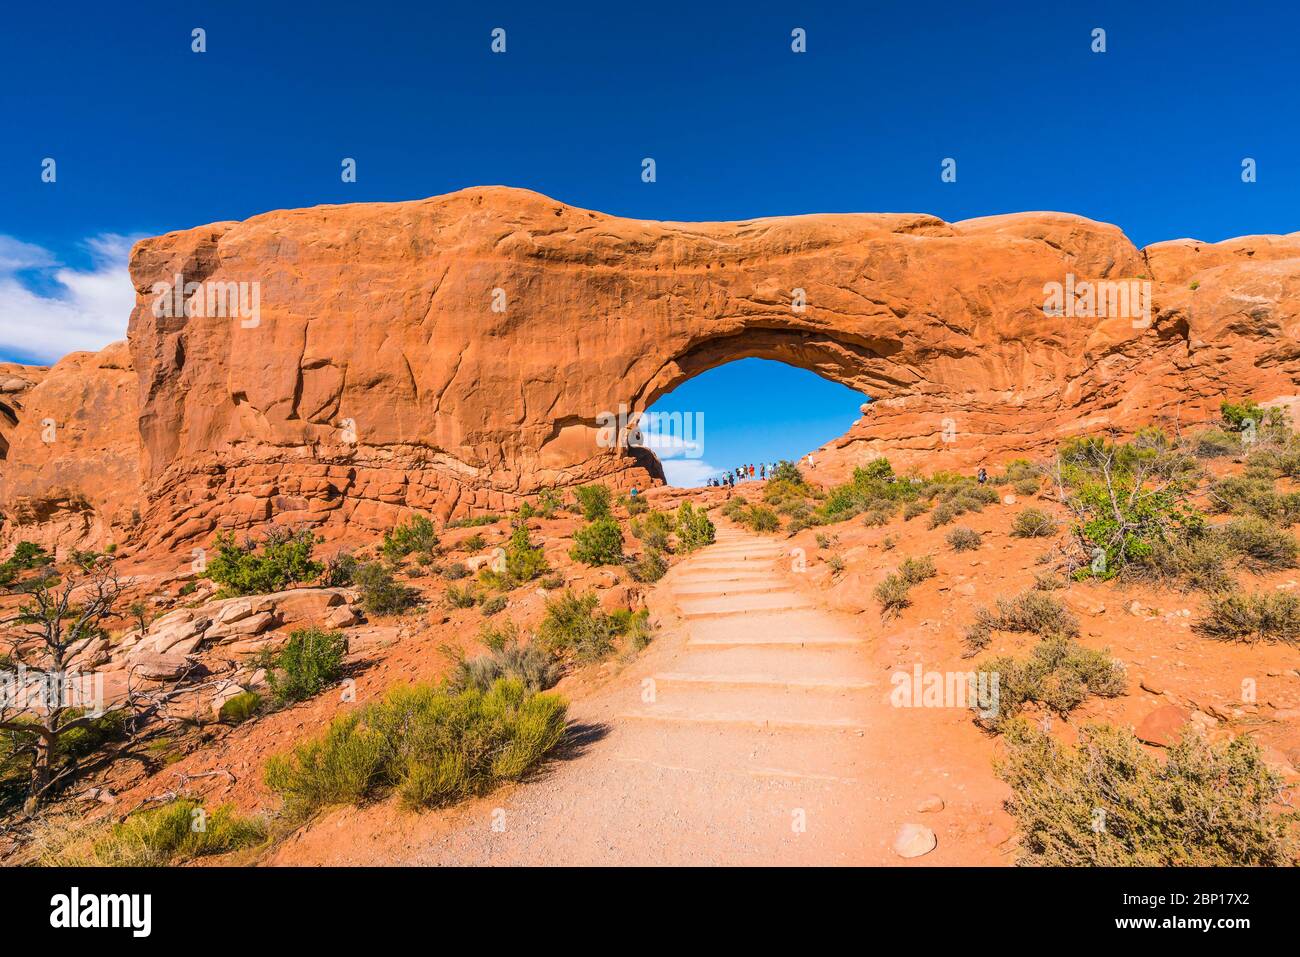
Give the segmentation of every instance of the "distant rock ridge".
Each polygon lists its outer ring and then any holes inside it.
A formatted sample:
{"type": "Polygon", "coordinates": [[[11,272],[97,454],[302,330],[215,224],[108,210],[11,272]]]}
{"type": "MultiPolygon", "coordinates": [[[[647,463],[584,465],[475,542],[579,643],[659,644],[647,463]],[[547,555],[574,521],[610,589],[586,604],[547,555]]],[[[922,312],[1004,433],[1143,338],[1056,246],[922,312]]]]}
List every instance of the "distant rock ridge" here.
{"type": "Polygon", "coordinates": [[[168,234],[136,244],[129,267],[138,294],[126,342],[66,357],[47,371],[6,365],[0,377],[29,382],[0,400],[0,535],[72,548],[127,542],[144,549],[189,548],[221,528],[252,529],[270,522],[316,525],[328,534],[384,530],[413,509],[447,517],[512,509],[544,488],[601,480],[620,488],[651,484],[662,476],[654,456],[610,441],[605,417],[641,411],[686,379],[731,360],[754,356],[786,361],[877,397],[861,420],[825,450],[825,465],[841,471],[877,455],[928,468],[967,468],[1037,452],[1073,433],[1204,418],[1224,396],[1290,400],[1300,391],[1300,235],[1244,237],[1214,244],[1179,239],[1137,250],[1117,227],[1062,213],[1022,213],[949,223],[921,214],[821,214],[721,223],[642,222],[579,209],[526,190],[486,186],[415,202],[345,205],[283,211],[168,234]],[[1095,304],[1130,284],[1148,295],[1145,315],[1140,291],[1121,315],[1095,304]],[[1044,313],[1050,283],[1069,291],[1058,316],[1044,313]],[[1084,290],[1100,281],[1113,284],[1089,305],[1084,290]]]}

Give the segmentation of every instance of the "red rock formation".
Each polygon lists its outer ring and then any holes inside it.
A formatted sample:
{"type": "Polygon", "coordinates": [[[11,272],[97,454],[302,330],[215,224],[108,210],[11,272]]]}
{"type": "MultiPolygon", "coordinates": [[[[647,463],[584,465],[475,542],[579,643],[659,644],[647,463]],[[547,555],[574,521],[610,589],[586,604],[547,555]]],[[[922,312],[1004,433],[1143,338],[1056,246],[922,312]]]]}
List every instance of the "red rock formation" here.
{"type": "MultiPolygon", "coordinates": [[[[949,224],[926,215],[817,215],[723,223],[657,223],[610,217],[516,189],[480,188],[417,202],[282,211],[170,234],[137,244],[130,267],[139,297],[128,335],[139,392],[95,408],[119,442],[93,444],[88,461],[122,455],[137,420],[144,545],[200,540],[219,527],[249,527],[268,520],[381,530],[412,508],[448,515],[510,508],[545,487],[602,479],[621,487],[652,480],[658,466],[648,454],[602,442],[601,413],[640,412],[683,380],[725,362],[753,355],[785,361],[870,393],[879,400],[835,445],[826,464],[843,468],[884,452],[901,464],[962,468],[1033,452],[1069,434],[1105,426],[1132,427],[1163,417],[1200,418],[1226,394],[1267,400],[1296,394],[1300,235],[1246,238],[1213,245],[1179,241],[1137,251],[1116,227],[1057,213],[1024,213],[949,224]],[[1099,281],[1151,281],[1150,323],[1126,315],[1044,314],[1045,285],[1099,281]],[[158,316],[159,291],[179,274],[205,298],[218,282],[258,293],[259,314],[158,316]]],[[[26,498],[54,502],[49,489],[83,483],[93,508],[119,509],[137,490],[124,466],[117,495],[97,498],[105,467],[66,464],[55,481],[49,455],[27,443],[20,459],[26,498]]],[[[17,471],[2,495],[6,515],[16,515],[17,471]]]]}

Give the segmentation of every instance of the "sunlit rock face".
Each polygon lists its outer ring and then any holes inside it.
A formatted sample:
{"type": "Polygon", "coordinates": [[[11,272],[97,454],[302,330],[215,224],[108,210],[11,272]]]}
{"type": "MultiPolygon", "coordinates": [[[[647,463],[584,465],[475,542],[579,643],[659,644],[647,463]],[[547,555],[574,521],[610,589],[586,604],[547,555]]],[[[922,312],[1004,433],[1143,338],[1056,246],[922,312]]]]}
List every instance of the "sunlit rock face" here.
{"type": "Polygon", "coordinates": [[[734,359],[753,356],[789,362],[874,396],[863,418],[823,451],[818,479],[884,453],[901,466],[965,468],[1037,452],[1071,433],[1204,417],[1225,395],[1270,400],[1297,394],[1300,235],[1243,238],[1213,245],[1181,240],[1137,250],[1116,227],[1059,213],[1025,213],[953,223],[918,214],[807,215],[729,223],[672,223],[629,220],[575,208],[527,191],[493,186],[420,201],[280,211],[146,239],[132,252],[131,273],[139,297],[129,327],[129,358],[120,347],[56,366],[24,394],[22,413],[3,427],[9,446],[1,489],[6,539],[24,522],[81,542],[126,536],[146,547],[185,545],[223,528],[306,522],[330,530],[387,528],[413,508],[445,517],[510,509],[541,489],[601,479],[619,488],[653,483],[661,474],[652,454],[625,446],[603,425],[623,409],[633,416],[687,378],[734,359]],[[57,447],[40,441],[40,421],[81,422],[57,447]]]}

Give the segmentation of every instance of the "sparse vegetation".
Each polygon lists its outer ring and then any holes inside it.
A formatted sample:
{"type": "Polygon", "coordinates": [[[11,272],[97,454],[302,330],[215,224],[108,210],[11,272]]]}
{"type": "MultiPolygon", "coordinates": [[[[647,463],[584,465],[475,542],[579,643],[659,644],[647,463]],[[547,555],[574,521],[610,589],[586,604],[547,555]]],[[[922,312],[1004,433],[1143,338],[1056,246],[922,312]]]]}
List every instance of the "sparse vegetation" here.
{"type": "Polygon", "coordinates": [[[266,669],[268,683],[277,703],[282,704],[307,700],[337,681],[341,675],[348,648],[347,637],[342,633],[312,627],[293,631],[278,651],[264,651],[258,664],[266,669]]]}
{"type": "Polygon", "coordinates": [[[500,781],[521,779],[563,738],[567,706],[560,696],[533,693],[519,679],[499,678],[485,691],[470,686],[458,692],[446,687],[419,685],[394,689],[383,700],[335,720],[321,738],[298,745],[290,753],[273,758],[266,766],[266,784],[282,795],[289,815],[306,815],[333,804],[356,804],[392,788],[407,807],[433,807],[485,791],[500,781]]]}
{"type": "Polygon", "coordinates": [[[633,580],[642,583],[652,583],[658,581],[668,571],[668,564],[661,551],[648,545],[639,558],[629,563],[629,573],[633,580]]]}
{"type": "Polygon", "coordinates": [[[206,576],[220,586],[218,596],[226,597],[272,593],[285,590],[295,585],[314,581],[325,568],[311,558],[316,541],[311,531],[271,528],[260,544],[249,538],[238,542],[232,533],[218,533],[213,545],[216,554],[207,562],[206,576]]]}
{"type": "Polygon", "coordinates": [[[360,594],[360,603],[367,613],[380,615],[401,613],[416,604],[419,596],[417,591],[396,581],[390,569],[380,562],[365,562],[358,566],[353,577],[360,594]]]}
{"type": "Polygon", "coordinates": [[[1211,597],[1203,617],[1193,626],[1196,632],[1206,637],[1224,641],[1300,643],[1300,598],[1286,592],[1245,595],[1235,593],[1211,597]]]}
{"type": "Polygon", "coordinates": [[[433,522],[428,517],[417,514],[384,534],[381,549],[385,557],[394,562],[413,554],[431,558],[436,555],[440,540],[433,522]]]}
{"type": "Polygon", "coordinates": [[[1052,537],[1059,527],[1053,518],[1041,510],[1034,508],[1026,508],[1016,514],[1013,520],[1010,534],[1014,537],[1026,538],[1052,537]]]}
{"type": "Polygon", "coordinates": [[[977,549],[982,543],[982,537],[980,533],[968,527],[956,527],[948,532],[946,539],[949,546],[956,552],[962,552],[977,549]]]}
{"type": "Polygon", "coordinates": [[[1113,660],[1108,650],[1094,651],[1063,635],[1048,635],[1033,647],[1029,658],[1024,660],[1002,657],[984,663],[980,668],[981,673],[998,676],[996,707],[980,712],[975,721],[988,730],[1000,733],[1028,704],[1036,703],[1064,718],[1090,695],[1114,697],[1125,693],[1126,675],[1123,665],[1113,660]]]}
{"type": "MultiPolygon", "coordinates": [[[[574,560],[590,566],[612,565],[621,564],[623,556],[623,534],[618,522],[611,516],[607,515],[596,519],[574,533],[574,543],[569,553],[574,560]]],[[[587,488],[603,488],[603,486],[590,486],[587,488]]]]}
{"type": "Polygon", "coordinates": [[[888,575],[877,584],[873,594],[881,606],[881,614],[884,619],[900,614],[902,610],[910,605],[909,591],[912,587],[936,575],[934,561],[928,556],[906,558],[899,566],[897,571],[888,575]]]}
{"type": "Polygon", "coordinates": [[[499,613],[507,608],[508,600],[505,595],[495,595],[484,600],[480,607],[480,611],[486,618],[499,613]]]}
{"type": "Polygon", "coordinates": [[[449,607],[453,609],[460,609],[471,608],[478,604],[481,598],[472,585],[460,586],[450,584],[445,593],[445,599],[449,607]]]}
{"type": "Polygon", "coordinates": [[[1294,813],[1275,814],[1272,809],[1280,802],[1282,781],[1264,764],[1259,747],[1245,734],[1212,746],[1190,731],[1161,761],[1145,752],[1131,732],[1102,725],[1084,726],[1077,746],[1061,744],[1022,721],[1012,723],[1005,732],[1006,756],[996,764],[997,773],[1014,791],[1007,807],[1019,823],[1021,863],[1052,866],[1292,866],[1297,854],[1294,813]]]}
{"type": "Polygon", "coordinates": [[[255,716],[260,709],[262,702],[261,696],[251,691],[243,691],[224,702],[219,710],[219,719],[223,724],[237,725],[255,716]]]}
{"type": "Polygon", "coordinates": [[[683,552],[688,553],[713,543],[715,539],[715,526],[704,509],[697,508],[687,501],[681,504],[676,515],[676,531],[678,547],[683,552]]]}
{"type": "Polygon", "coordinates": [[[536,545],[532,542],[527,524],[521,522],[514,528],[504,551],[504,567],[499,569],[485,568],[480,572],[480,579],[489,586],[509,590],[544,575],[550,568],[541,545],[536,545]]]}
{"type": "Polygon", "coordinates": [[[974,623],[967,629],[964,639],[970,655],[987,647],[995,631],[1038,634],[1041,638],[1056,635],[1076,638],[1080,632],[1077,618],[1057,600],[1043,591],[1027,590],[1010,599],[998,598],[993,609],[983,608],[978,611],[974,623]]]}
{"type": "Polygon", "coordinates": [[[495,630],[485,625],[484,643],[489,646],[489,653],[473,658],[457,660],[448,681],[449,690],[455,693],[471,688],[486,693],[498,679],[518,680],[530,693],[544,691],[554,686],[562,675],[562,666],[551,653],[537,643],[523,644],[519,641],[517,626],[508,621],[503,629],[495,630]]]}
{"type": "Polygon", "coordinates": [[[153,867],[168,866],[261,844],[267,838],[267,827],[261,819],[238,814],[231,805],[224,805],[208,814],[197,800],[180,799],[161,806],[132,813],[123,822],[71,827],[48,848],[42,863],[55,866],[102,867],[153,867]]]}
{"type": "Polygon", "coordinates": [[[600,484],[593,484],[579,487],[575,491],[575,496],[583,518],[590,522],[611,516],[611,492],[607,486],[600,484]]]}

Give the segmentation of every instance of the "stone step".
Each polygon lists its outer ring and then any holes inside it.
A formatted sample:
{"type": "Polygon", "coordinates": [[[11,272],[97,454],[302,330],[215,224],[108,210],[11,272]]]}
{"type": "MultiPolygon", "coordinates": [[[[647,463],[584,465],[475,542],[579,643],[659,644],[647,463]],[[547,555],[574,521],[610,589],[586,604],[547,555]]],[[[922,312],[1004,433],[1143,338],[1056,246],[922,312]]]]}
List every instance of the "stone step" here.
{"type": "Polygon", "coordinates": [[[849,629],[839,628],[818,610],[802,610],[780,611],[697,619],[692,622],[688,646],[703,645],[777,645],[789,646],[816,645],[861,645],[865,640],[849,629]]]}
{"type": "Polygon", "coordinates": [[[815,608],[805,597],[791,590],[782,591],[770,590],[760,593],[733,595],[727,597],[681,601],[678,605],[683,618],[692,619],[743,616],[755,613],[784,612],[815,608]]]}
{"type": "Polygon", "coordinates": [[[680,723],[735,724],[763,728],[801,727],[806,728],[851,729],[865,727],[870,697],[856,690],[812,689],[785,685],[711,686],[675,683],[655,684],[656,702],[650,703],[641,702],[642,685],[628,690],[629,707],[625,715],[634,719],[680,723]]]}
{"type": "Polygon", "coordinates": [[[808,682],[839,681],[873,687],[880,682],[881,671],[872,667],[861,642],[817,644],[800,646],[787,644],[701,645],[691,644],[685,645],[685,653],[672,663],[671,672],[675,674],[709,676],[761,674],[786,679],[793,684],[808,682]]]}

